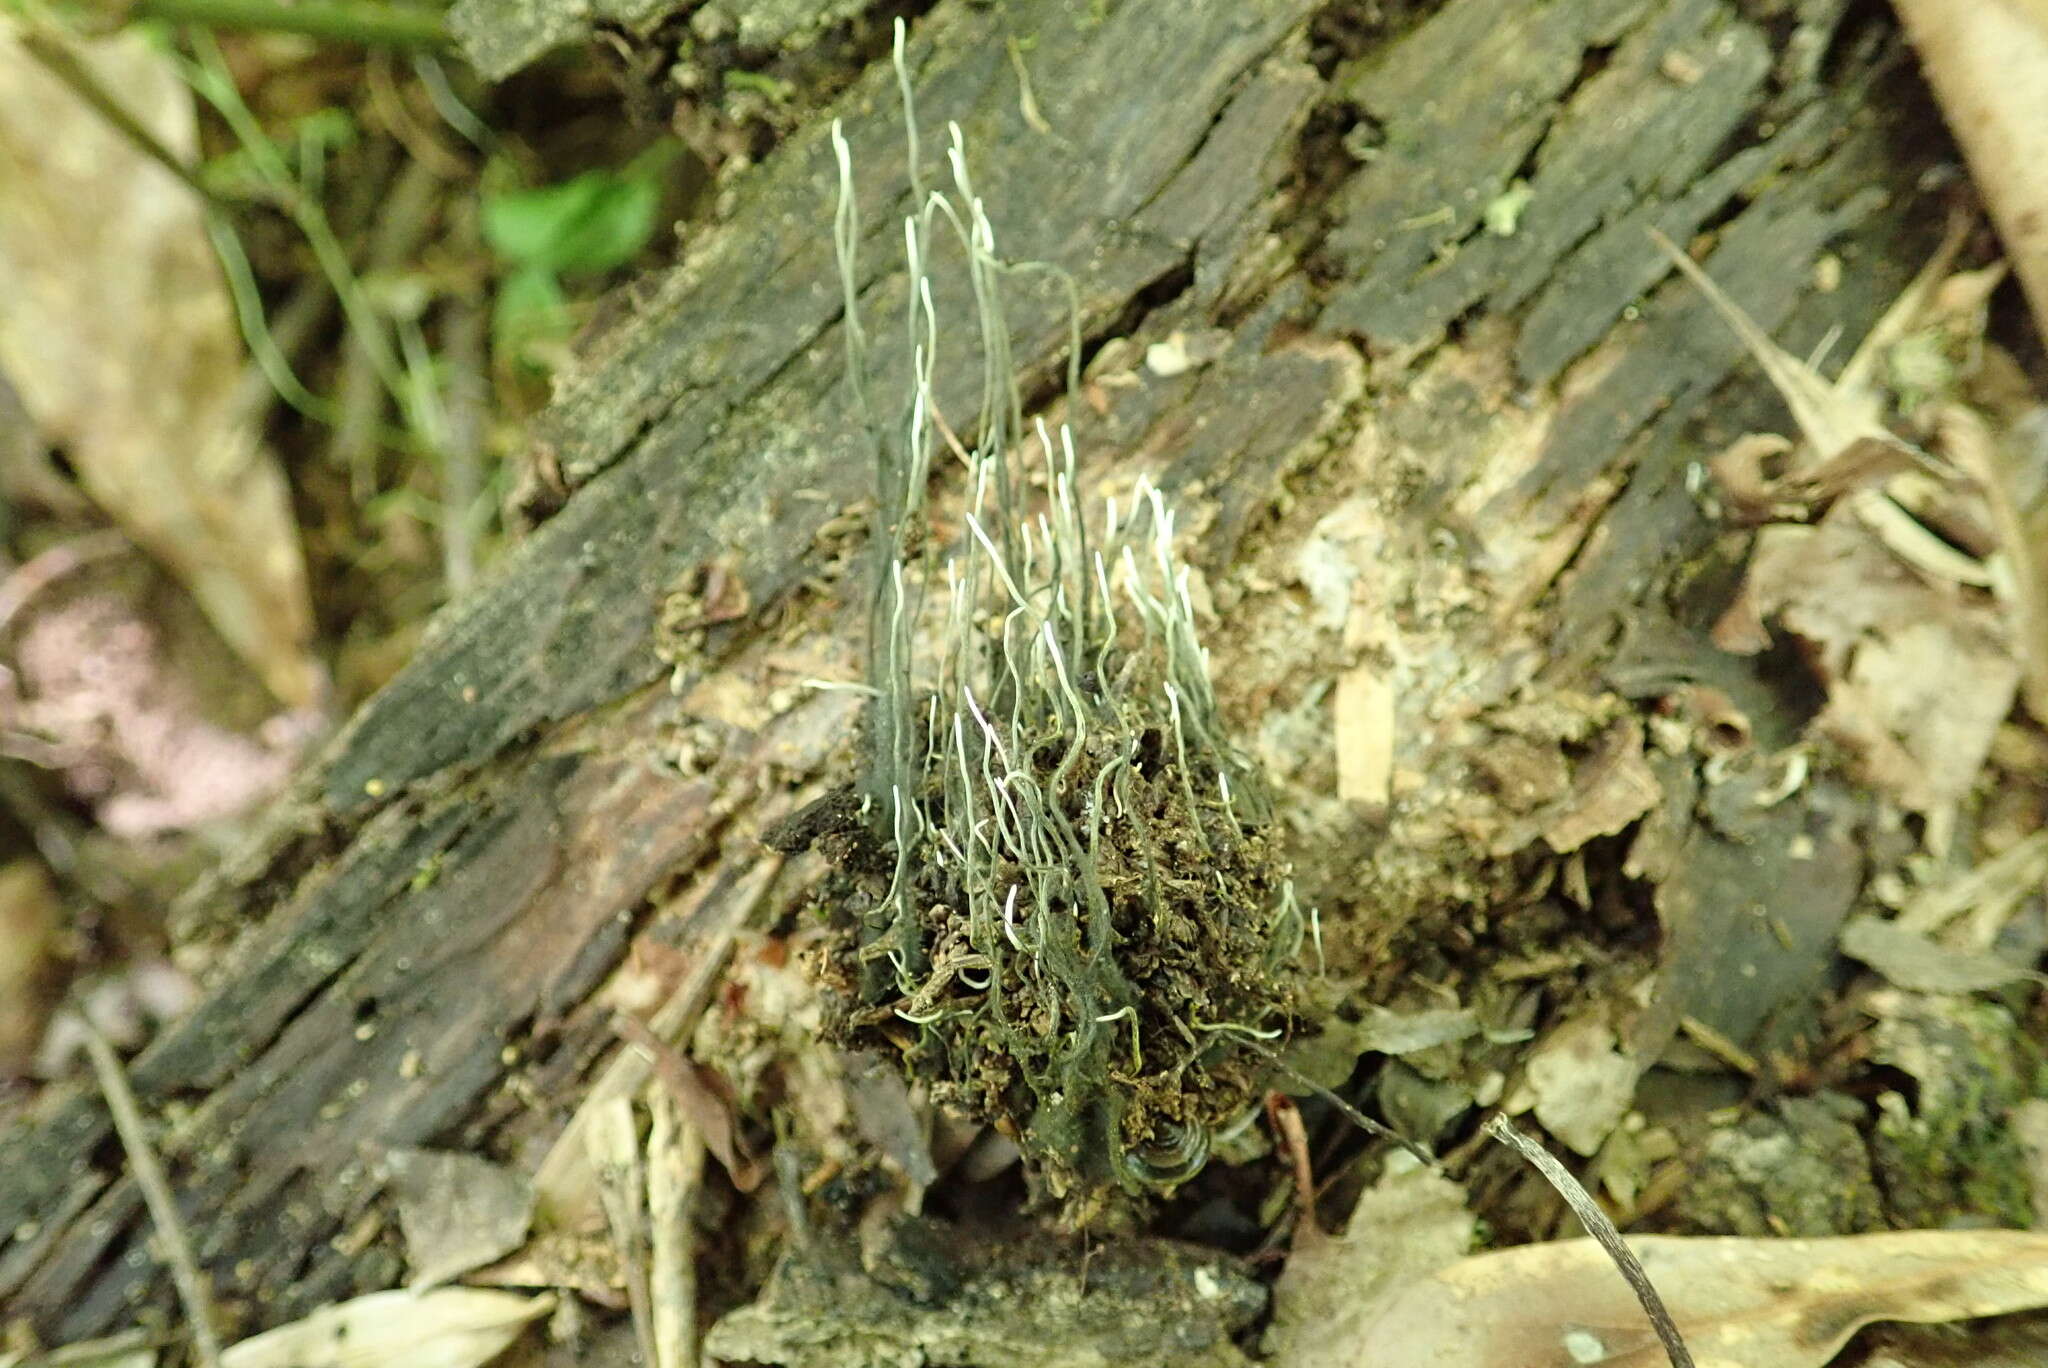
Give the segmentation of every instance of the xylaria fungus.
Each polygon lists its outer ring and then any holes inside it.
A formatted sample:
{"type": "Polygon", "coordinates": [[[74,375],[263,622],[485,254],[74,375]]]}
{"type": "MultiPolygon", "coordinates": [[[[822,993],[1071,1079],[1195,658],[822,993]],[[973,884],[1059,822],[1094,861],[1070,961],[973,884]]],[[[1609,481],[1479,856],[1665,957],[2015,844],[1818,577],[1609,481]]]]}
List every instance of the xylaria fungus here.
{"type": "Polygon", "coordinates": [[[835,223],[850,387],[874,443],[878,480],[866,712],[859,779],[795,819],[775,840],[786,849],[818,844],[836,867],[823,901],[834,935],[821,964],[842,1042],[896,1052],[939,1098],[1012,1134],[1043,1189],[1082,1221],[1112,1205],[1111,1193],[1169,1190],[1204,1166],[1211,1136],[1258,1105],[1268,1041],[1284,1031],[1305,925],[1276,849],[1264,786],[1221,725],[1169,508],[1146,482],[1122,504],[1107,498],[1098,522],[1083,513],[1070,434],[1025,427],[1002,309],[1003,263],[971,182],[957,125],[947,147],[951,192],[922,187],[908,80],[903,80],[914,208],[903,222],[912,382],[893,413],[876,409],[855,281],[858,236],[848,146],[834,124],[840,183],[835,223]],[[948,354],[979,349],[984,395],[968,451],[934,408],[933,376],[948,354]],[[974,348],[949,346],[932,301],[933,249],[958,246],[979,316],[974,348]],[[965,530],[949,557],[932,551],[925,500],[931,464],[942,447],[966,466],[965,530]]]}

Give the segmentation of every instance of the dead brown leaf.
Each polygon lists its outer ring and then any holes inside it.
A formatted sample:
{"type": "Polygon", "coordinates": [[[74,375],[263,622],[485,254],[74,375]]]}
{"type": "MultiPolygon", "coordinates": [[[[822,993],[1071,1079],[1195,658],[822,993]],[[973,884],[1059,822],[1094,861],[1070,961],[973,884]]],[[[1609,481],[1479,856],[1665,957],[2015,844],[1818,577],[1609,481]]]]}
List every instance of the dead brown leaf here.
{"type": "Polygon", "coordinates": [[[1714,628],[1714,641],[1724,649],[1750,651],[1772,621],[1801,641],[1829,699],[1814,728],[1850,750],[1868,783],[1890,792],[1906,808],[1933,816],[1967,794],[2014,699],[2020,671],[2005,647],[1999,617],[1989,605],[1950,584],[1931,582],[1908,568],[1838,506],[1816,527],[1772,526],[1759,534],[1742,592],[1714,628]]]}
{"type": "MultiPolygon", "coordinates": [[[[321,674],[309,650],[312,620],[303,560],[285,481],[238,396],[244,359],[229,296],[195,193],[163,166],[147,157],[30,57],[11,33],[0,34],[0,256],[0,362],[47,443],[63,447],[89,497],[186,585],[225,639],[288,707],[309,708],[319,699],[321,674]]],[[[124,33],[76,47],[77,60],[174,155],[193,156],[197,139],[192,95],[148,37],[124,33]]]]}
{"type": "Polygon", "coordinates": [[[554,1308],[553,1295],[529,1296],[472,1288],[444,1288],[420,1294],[403,1291],[376,1292],[322,1308],[306,1317],[227,1347],[221,1356],[221,1368],[375,1368],[402,1363],[409,1368],[479,1368],[507,1348],[528,1323],[554,1308]]]}
{"type": "MultiPolygon", "coordinates": [[[[2048,1304],[2048,1234],[2012,1231],[1917,1231],[1815,1240],[1643,1237],[1630,1240],[1701,1368],[1823,1368],[1860,1327],[1880,1320],[1932,1323],[2011,1313],[2048,1304]]],[[[1359,1368],[1390,1363],[1409,1368],[1661,1368],[1667,1360],[1634,1296],[1604,1252],[1592,1240],[1572,1240],[1477,1255],[1379,1294],[1349,1317],[1339,1345],[1325,1344],[1307,1358],[1278,1358],[1279,1368],[1359,1368]]]]}
{"type": "Polygon", "coordinates": [[[763,1165],[742,1152],[730,1106],[700,1071],[701,1067],[661,1040],[642,1021],[620,1012],[613,1020],[619,1035],[648,1058],[655,1072],[686,1121],[698,1131],[711,1153],[717,1157],[739,1192],[751,1192],[763,1178],[763,1165]]]}
{"type": "Polygon", "coordinates": [[[1325,1236],[1308,1226],[1274,1288],[1274,1319],[1267,1341],[1268,1352],[1281,1368],[1338,1368],[1367,1362],[1370,1356],[1361,1346],[1367,1343],[1375,1310],[1397,1290],[1455,1263],[1469,1250],[1477,1226],[1460,1187],[1441,1175],[1418,1167],[1388,1174],[1359,1197],[1343,1237],[1325,1236]]]}

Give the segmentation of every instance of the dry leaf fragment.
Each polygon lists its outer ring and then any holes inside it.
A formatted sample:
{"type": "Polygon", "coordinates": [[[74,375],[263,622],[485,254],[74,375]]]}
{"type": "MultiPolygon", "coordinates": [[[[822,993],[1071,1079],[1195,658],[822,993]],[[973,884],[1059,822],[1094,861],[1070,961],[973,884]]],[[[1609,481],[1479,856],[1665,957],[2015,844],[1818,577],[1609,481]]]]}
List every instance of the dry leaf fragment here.
{"type": "Polygon", "coordinates": [[[931,1186],[939,1177],[928,1137],[929,1121],[899,1070],[888,1066],[878,1056],[848,1053],[843,1064],[847,1097],[853,1119],[862,1137],[901,1172],[918,1194],[931,1186]]]}
{"type": "Polygon", "coordinates": [[[2005,574],[1994,578],[1994,586],[2009,604],[2017,647],[2025,666],[2025,700],[2036,721],[2048,723],[2048,503],[2037,486],[2048,457],[2048,410],[2035,409],[1999,441],[1979,415],[1961,405],[1942,405],[1934,416],[1944,452],[1983,489],[1995,527],[2005,574]]]}
{"type": "Polygon", "coordinates": [[[1339,677],[1334,692],[1333,708],[1339,796],[1346,801],[1383,807],[1390,801],[1394,746],[1395,702],[1391,683],[1382,673],[1362,664],[1339,677]]]}
{"type": "MultiPolygon", "coordinates": [[[[186,585],[225,639],[286,706],[305,709],[319,701],[321,672],[309,652],[312,619],[302,555],[285,482],[239,398],[244,358],[229,298],[196,195],[27,56],[18,40],[0,31],[0,165],[8,168],[0,202],[0,363],[47,442],[61,446],[93,500],[186,585]]],[[[123,33],[78,47],[77,57],[165,147],[190,156],[198,139],[191,93],[149,38],[123,33]]]]}
{"type": "Polygon", "coordinates": [[[664,1042],[642,1022],[624,1013],[617,1013],[613,1022],[620,1036],[649,1059],[656,1074],[684,1117],[699,1133],[712,1154],[716,1156],[739,1192],[751,1192],[763,1178],[763,1165],[741,1151],[737,1128],[729,1105],[703,1075],[701,1066],[664,1042]]]}
{"type": "Polygon", "coordinates": [[[384,1156],[412,1269],[415,1289],[434,1285],[497,1260],[520,1247],[530,1227],[534,1208],[533,1188],[526,1176],[469,1154],[418,1149],[393,1149],[384,1156]]]}
{"type": "Polygon", "coordinates": [[[1339,1368],[1376,1360],[1368,1347],[1375,1313],[1392,1292],[1459,1261],[1470,1247],[1477,1226],[1460,1187],[1438,1173],[1417,1167],[1398,1168],[1404,1156],[1390,1162],[1390,1171],[1360,1196],[1342,1238],[1310,1233],[1310,1225],[1275,1285],[1273,1322],[1265,1345],[1277,1368],[1339,1368]]]}
{"type": "Polygon", "coordinates": [[[1544,840],[1559,854],[1575,851],[1592,839],[1618,833],[1656,806],[1662,796],[1662,786],[1643,754],[1644,732],[1640,721],[1630,716],[1613,723],[1599,738],[1591,755],[1577,767],[1573,777],[1573,790],[1552,814],[1542,833],[1544,840]]]}
{"type": "MultiPolygon", "coordinates": [[[[1823,1368],[1859,1327],[1881,1320],[1932,1323],[2003,1314],[2048,1305],[2048,1234],[2013,1231],[1915,1231],[1814,1240],[1642,1237],[1628,1241],[1667,1304],[1700,1368],[1823,1368]]],[[[1348,1355],[1313,1360],[1337,1368],[1392,1364],[1408,1368],[1661,1368],[1667,1361],[1634,1297],[1603,1251],[1592,1240],[1575,1240],[1480,1254],[1395,1290],[1375,1303],[1347,1338],[1348,1355]]]]}
{"type": "Polygon", "coordinates": [[[2014,699],[2020,671],[2004,646],[1996,612],[1949,584],[1931,583],[1902,564],[1838,506],[1815,527],[1772,526],[1759,533],[1742,591],[1712,631],[1722,649],[1750,651],[1769,638],[1764,624],[1772,621],[1801,641],[1829,699],[1814,728],[1845,746],[1861,763],[1864,780],[1893,794],[1903,806],[1933,816],[1967,794],[2014,699]]]}
{"type": "Polygon", "coordinates": [[[1533,1100],[1534,1116],[1545,1128],[1580,1155],[1592,1156],[1627,1113],[1645,1063],[1623,1051],[1604,1011],[1595,1009],[1556,1028],[1534,1047],[1527,1062],[1525,1086],[1533,1100]]]}
{"type": "Polygon", "coordinates": [[[1476,1013],[1470,1008],[1431,1008],[1402,1012],[1368,1004],[1355,1029],[1358,1052],[1374,1051],[1399,1056],[1462,1040],[1480,1033],[1482,1027],[1476,1013]]]}
{"type": "Polygon", "coordinates": [[[1923,934],[1935,932],[1968,912],[1970,941],[1980,947],[1990,944],[2024,899],[2039,891],[2048,874],[2048,831],[2038,831],[1981,864],[1946,881],[1921,890],[1898,912],[1897,924],[1923,934]]]}
{"type": "Polygon", "coordinates": [[[1957,993],[1991,990],[2022,979],[2048,981],[2047,977],[1990,953],[1949,947],[1885,918],[1866,914],[1853,917],[1842,927],[1839,944],[1844,953],[1872,967],[1895,986],[1920,992],[1957,993]]]}
{"type": "Polygon", "coordinates": [[[1966,223],[1957,219],[1934,256],[1871,331],[1835,383],[1827,382],[1811,365],[1784,351],[1685,254],[1660,233],[1651,234],[1673,264],[1697,286],[1762,368],[1791,411],[1805,441],[1781,477],[1790,492],[1840,486],[1847,493],[1838,506],[1854,515],[1897,556],[1933,578],[1980,586],[1989,582],[1983,565],[1930,531],[1870,480],[1886,463],[1946,480],[1950,474],[1893,434],[1882,422],[1886,399],[1873,382],[1878,359],[1894,351],[1939,300],[1946,273],[1963,239],[1966,223]]]}
{"type": "Polygon", "coordinates": [[[305,1318],[243,1340],[222,1352],[222,1368],[381,1368],[402,1363],[408,1368],[479,1368],[507,1348],[529,1322],[553,1310],[553,1295],[529,1297],[498,1291],[454,1287],[418,1294],[406,1291],[377,1292],[319,1309],[305,1318]]]}

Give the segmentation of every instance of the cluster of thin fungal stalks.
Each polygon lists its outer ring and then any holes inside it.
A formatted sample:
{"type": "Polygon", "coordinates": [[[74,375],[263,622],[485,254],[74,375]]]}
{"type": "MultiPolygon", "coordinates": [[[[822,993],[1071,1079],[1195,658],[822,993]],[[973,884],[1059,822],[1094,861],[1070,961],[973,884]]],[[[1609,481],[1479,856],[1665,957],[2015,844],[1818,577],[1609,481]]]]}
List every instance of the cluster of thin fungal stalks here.
{"type": "Polygon", "coordinates": [[[1001,304],[1003,263],[968,172],[959,128],[950,128],[951,194],[919,183],[915,116],[909,117],[913,208],[903,221],[912,381],[896,414],[880,415],[869,392],[868,341],[859,318],[851,156],[835,124],[841,195],[835,222],[851,383],[877,448],[878,505],[870,618],[869,706],[857,808],[871,839],[839,918],[847,934],[834,962],[850,1039],[895,1045],[940,1094],[1011,1132],[1056,1194],[1174,1185],[1202,1166],[1211,1134],[1255,1103],[1262,1057],[1244,1042],[1279,1035],[1304,922],[1265,835],[1270,816],[1262,785],[1223,735],[1170,510],[1150,483],[1084,517],[1071,434],[1024,423],[1001,304]],[[960,249],[976,306],[983,403],[964,441],[936,407],[933,378],[950,358],[932,296],[933,253],[960,249]],[[948,557],[931,550],[925,492],[936,460],[965,467],[964,527],[948,557]]]}

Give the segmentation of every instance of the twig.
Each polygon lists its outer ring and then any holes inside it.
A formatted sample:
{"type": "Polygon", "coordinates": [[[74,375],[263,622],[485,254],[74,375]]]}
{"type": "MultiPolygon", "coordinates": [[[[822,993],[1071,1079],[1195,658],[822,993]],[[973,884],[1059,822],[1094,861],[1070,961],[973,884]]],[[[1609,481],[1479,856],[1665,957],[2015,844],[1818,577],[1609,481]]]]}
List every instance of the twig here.
{"type": "MultiPolygon", "coordinates": [[[[776,855],[734,881],[719,880],[699,906],[698,914],[725,901],[685,979],[646,1023],[658,1037],[670,1040],[683,1038],[703,1013],[721,979],[738,931],[749,919],[784,862],[776,855]]],[[[559,1220],[588,1210],[590,1169],[581,1133],[607,1099],[634,1097],[654,1073],[653,1062],[639,1050],[627,1048],[616,1053],[535,1173],[534,1188],[544,1209],[559,1220]]]]}
{"type": "Polygon", "coordinates": [[[583,1134],[585,1148],[597,1172],[601,1202],[625,1279],[631,1317],[642,1363],[655,1364],[649,1309],[649,1289],[645,1254],[647,1221],[644,1200],[646,1190],[632,1099],[621,1097],[607,1099],[583,1134]]]}
{"type": "Polygon", "coordinates": [[[149,1143],[143,1118],[116,1053],[82,1007],[77,1013],[88,1054],[137,1183],[142,1192],[192,1331],[195,1353],[204,1368],[219,1368],[222,1347],[213,1320],[209,1297],[169,1185],[149,1143]]]}
{"type": "Polygon", "coordinates": [[[318,39],[374,46],[441,47],[450,42],[443,16],[438,9],[412,5],[367,3],[362,0],[300,0],[295,4],[278,0],[136,0],[129,12],[133,18],[152,18],[216,29],[295,33],[318,39]]]}
{"type": "Polygon", "coordinates": [[[1295,1239],[1320,1234],[1315,1212],[1316,1190],[1305,1128],[1298,1107],[1291,1098],[1282,1093],[1272,1091],[1266,1099],[1266,1109],[1291,1164],[1295,1182],[1299,1224],[1295,1239]]]}
{"type": "Polygon", "coordinates": [[[1280,1055],[1254,1040],[1242,1040],[1244,1047],[1262,1056],[1277,1069],[1296,1083],[1307,1088],[1330,1104],[1355,1125],[1369,1134],[1392,1141],[1433,1171],[1440,1167],[1436,1158],[1427,1149],[1367,1115],[1326,1087],[1296,1070],[1282,1059],[1280,1055]]]}
{"type": "Polygon", "coordinates": [[[649,1281],[655,1368],[697,1368],[700,1361],[696,1332],[697,1290],[693,1220],[705,1169],[706,1146],[700,1130],[679,1114],[675,1100],[662,1090],[654,1090],[650,1100],[652,1123],[647,1144],[647,1174],[651,1248],[649,1281]]]}
{"type": "MultiPolygon", "coordinates": [[[[387,394],[379,368],[377,348],[389,346],[382,336],[383,318],[373,311],[352,321],[345,340],[335,390],[336,412],[329,449],[332,460],[349,471],[351,494],[360,506],[377,493],[375,459],[383,431],[387,394]],[[363,326],[379,329],[378,338],[365,337],[363,326]]],[[[362,270],[372,276],[393,273],[415,256],[431,230],[442,182],[423,164],[413,160],[386,185],[362,270]]]]}
{"type": "Polygon", "coordinates": [[[458,299],[450,304],[443,327],[442,359],[447,371],[445,413],[442,532],[446,586],[450,599],[464,595],[475,578],[478,513],[483,489],[482,467],[490,398],[486,372],[487,339],[484,312],[474,301],[458,299]]]}
{"type": "Polygon", "coordinates": [[[1544,1149],[1497,1113],[1485,1122],[1484,1132],[1515,1150],[1553,1186],[1618,1268],[1636,1296],[1664,1348],[1672,1368],[1695,1368],[1694,1361],[1674,1322],[1641,1263],[1599,1205],[1569,1171],[1544,1149]]]}

